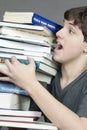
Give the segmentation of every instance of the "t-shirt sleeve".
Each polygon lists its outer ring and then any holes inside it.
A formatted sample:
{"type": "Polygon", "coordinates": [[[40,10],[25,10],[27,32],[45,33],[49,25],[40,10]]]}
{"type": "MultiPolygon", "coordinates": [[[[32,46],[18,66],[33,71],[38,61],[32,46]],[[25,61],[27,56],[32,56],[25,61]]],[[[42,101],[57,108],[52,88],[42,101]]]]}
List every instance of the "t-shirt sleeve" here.
{"type": "Polygon", "coordinates": [[[87,117],[87,89],[85,89],[82,95],[80,100],[80,104],[78,106],[77,112],[76,113],[81,117],[87,117]]]}

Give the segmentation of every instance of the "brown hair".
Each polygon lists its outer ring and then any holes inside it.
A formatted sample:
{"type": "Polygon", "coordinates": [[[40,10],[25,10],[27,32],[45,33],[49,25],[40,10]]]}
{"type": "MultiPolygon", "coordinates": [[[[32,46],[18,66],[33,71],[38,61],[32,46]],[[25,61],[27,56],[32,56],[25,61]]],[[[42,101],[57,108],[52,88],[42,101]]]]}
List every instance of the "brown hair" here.
{"type": "Polygon", "coordinates": [[[72,20],[74,21],[74,25],[76,25],[81,29],[84,36],[84,41],[86,41],[87,43],[87,6],[82,6],[84,7],[79,7],[68,9],[70,10],[65,11],[64,15],[64,19],[69,20],[69,21],[72,20]]]}

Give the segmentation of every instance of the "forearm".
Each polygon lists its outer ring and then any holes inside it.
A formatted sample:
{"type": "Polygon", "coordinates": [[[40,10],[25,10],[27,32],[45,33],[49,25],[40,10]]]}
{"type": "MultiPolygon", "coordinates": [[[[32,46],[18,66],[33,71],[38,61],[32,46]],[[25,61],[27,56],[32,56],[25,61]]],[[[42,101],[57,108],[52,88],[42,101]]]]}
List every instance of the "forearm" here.
{"type": "Polygon", "coordinates": [[[32,86],[30,90],[26,90],[28,91],[30,95],[36,103],[48,118],[61,130],[78,130],[76,129],[82,130],[81,119],[74,113],[66,107],[63,105],[58,101],[48,92],[47,91],[46,89],[41,86],[41,83],[40,85],[38,81],[34,86],[32,86]]]}
{"type": "MultiPolygon", "coordinates": [[[[5,81],[9,81],[14,83],[27,91],[28,91],[29,94],[40,108],[49,119],[61,130],[83,130],[82,127],[82,120],[74,113],[66,107],[63,105],[58,101],[43,87],[42,86],[37,80],[35,74],[35,65],[33,60],[31,58],[30,60],[30,64],[26,66],[27,65],[21,64],[21,63],[17,61],[15,57],[13,57],[12,60],[12,62],[10,62],[7,60],[6,59],[6,64],[8,68],[9,69],[1,69],[0,71],[8,76],[9,77],[0,77],[0,80],[5,81]]],[[[87,120],[86,123],[87,124],[87,120]]],[[[87,125],[86,126],[87,129],[87,125]]]]}

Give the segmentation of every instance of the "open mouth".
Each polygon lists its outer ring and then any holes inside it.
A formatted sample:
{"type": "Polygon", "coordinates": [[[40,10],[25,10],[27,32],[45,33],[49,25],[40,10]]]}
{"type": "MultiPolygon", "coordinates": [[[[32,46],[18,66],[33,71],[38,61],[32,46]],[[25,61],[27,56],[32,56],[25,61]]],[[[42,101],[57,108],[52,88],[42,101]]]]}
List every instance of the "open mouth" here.
{"type": "Polygon", "coordinates": [[[60,43],[56,44],[55,43],[52,49],[52,51],[60,50],[63,49],[63,45],[60,43]]]}
{"type": "Polygon", "coordinates": [[[63,49],[63,46],[60,44],[56,44],[58,45],[54,48],[57,50],[59,50],[63,49]]]}
{"type": "Polygon", "coordinates": [[[64,47],[60,44],[58,44],[57,49],[59,49],[59,50],[63,48],[64,47]]]}

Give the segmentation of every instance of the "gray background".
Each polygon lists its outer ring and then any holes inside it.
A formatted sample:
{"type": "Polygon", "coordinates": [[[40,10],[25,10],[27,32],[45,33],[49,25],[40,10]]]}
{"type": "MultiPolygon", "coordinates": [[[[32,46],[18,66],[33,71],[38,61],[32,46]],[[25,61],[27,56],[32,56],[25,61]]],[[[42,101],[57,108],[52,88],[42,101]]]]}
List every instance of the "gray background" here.
{"type": "MultiPolygon", "coordinates": [[[[82,6],[86,5],[87,7],[87,0],[0,0],[0,21],[2,21],[3,17],[5,11],[19,11],[23,12],[22,11],[26,12],[27,11],[32,12],[36,12],[43,16],[44,16],[60,24],[63,24],[63,14],[65,10],[71,8],[71,7],[82,6]]],[[[2,128],[2,130],[7,130],[6,128],[2,128]]]]}
{"type": "Polygon", "coordinates": [[[63,18],[63,14],[65,10],[72,7],[79,6],[87,5],[87,0],[0,0],[0,20],[2,20],[4,12],[7,11],[28,11],[35,12],[39,13],[39,14],[44,16],[52,20],[61,24],[62,24],[63,18]]]}

